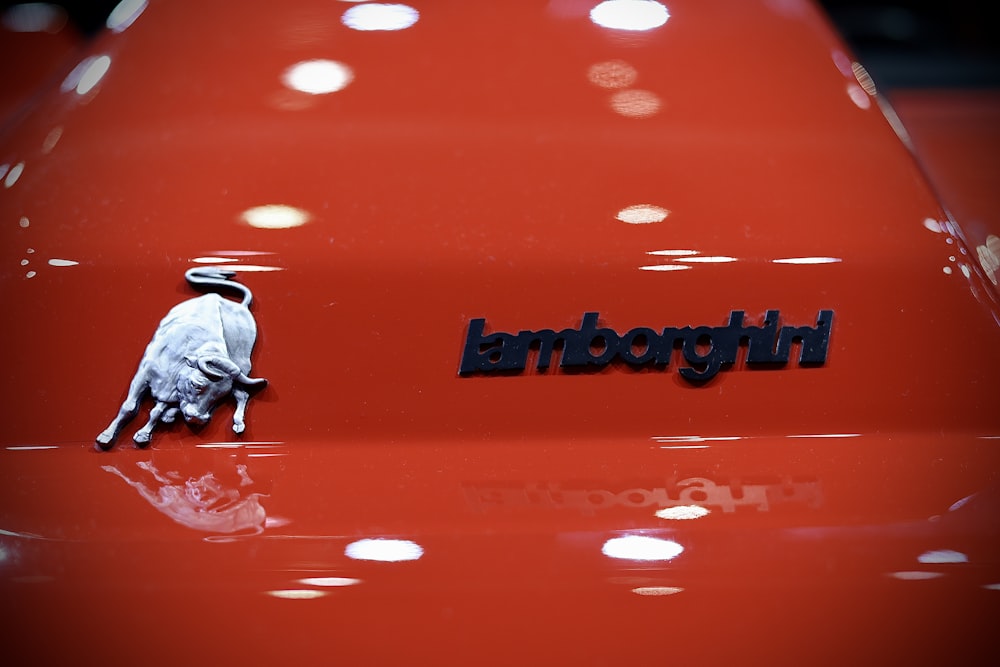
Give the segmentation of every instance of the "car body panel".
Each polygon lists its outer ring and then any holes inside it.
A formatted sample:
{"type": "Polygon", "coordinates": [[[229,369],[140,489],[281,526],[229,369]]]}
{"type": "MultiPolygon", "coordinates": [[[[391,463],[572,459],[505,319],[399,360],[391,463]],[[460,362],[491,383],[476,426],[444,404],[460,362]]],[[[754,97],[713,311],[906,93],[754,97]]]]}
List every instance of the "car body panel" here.
{"type": "Polygon", "coordinates": [[[1000,366],[996,290],[956,223],[940,205],[888,109],[821,15],[810,4],[673,2],[665,25],[642,33],[602,28],[588,18],[593,4],[568,1],[482,6],[459,2],[420,7],[417,23],[398,31],[357,31],[344,24],[348,3],[271,4],[151,3],[130,25],[93,42],[81,75],[50,91],[2,142],[4,239],[0,252],[4,307],[16,315],[0,334],[5,351],[0,516],[5,617],[15,654],[43,661],[71,650],[123,663],[318,661],[502,664],[666,658],[839,664],[848,659],[934,661],[959,652],[996,651],[989,626],[999,606],[996,374],[1000,366]],[[204,427],[159,424],[147,450],[131,445],[149,402],[108,453],[95,451],[93,439],[116,413],[147,342],[169,308],[194,295],[182,273],[199,264],[232,269],[253,292],[258,334],[253,373],[270,381],[250,402],[245,434],[233,435],[228,403],[204,427]],[[812,326],[820,310],[835,311],[826,363],[750,369],[744,356],[704,384],[683,380],[679,353],[666,368],[615,363],[586,372],[458,373],[470,320],[484,317],[493,332],[572,328],[593,311],[605,328],[724,326],[733,310],[758,325],[767,310],[780,310],[783,325],[812,326]],[[342,87],[325,95],[298,91],[290,67],[319,59],[335,63],[319,81],[342,87]]]}

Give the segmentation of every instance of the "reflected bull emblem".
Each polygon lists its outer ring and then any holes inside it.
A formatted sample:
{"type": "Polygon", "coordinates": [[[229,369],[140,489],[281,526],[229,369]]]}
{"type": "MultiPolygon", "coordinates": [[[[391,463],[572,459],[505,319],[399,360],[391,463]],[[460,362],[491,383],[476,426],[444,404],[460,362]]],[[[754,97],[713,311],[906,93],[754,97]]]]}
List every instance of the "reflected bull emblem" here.
{"type": "Polygon", "coordinates": [[[179,413],[187,423],[204,424],[209,420],[215,404],[231,393],[236,401],[232,430],[238,434],[245,430],[245,412],[250,395],[249,389],[266,385],[266,379],[248,377],[251,367],[250,356],[256,340],[256,323],[249,309],[253,295],[247,287],[230,279],[236,273],[212,268],[195,268],[186,272],[185,277],[192,286],[202,285],[238,291],[243,299],[238,303],[225,299],[215,292],[190,299],[172,308],[161,322],[148,345],[117,416],[95,439],[101,449],[110,449],[121,428],[137,414],[142,399],[148,391],[155,401],[147,423],[132,436],[136,444],[144,447],[150,440],[157,421],[174,422],[179,413]]]}

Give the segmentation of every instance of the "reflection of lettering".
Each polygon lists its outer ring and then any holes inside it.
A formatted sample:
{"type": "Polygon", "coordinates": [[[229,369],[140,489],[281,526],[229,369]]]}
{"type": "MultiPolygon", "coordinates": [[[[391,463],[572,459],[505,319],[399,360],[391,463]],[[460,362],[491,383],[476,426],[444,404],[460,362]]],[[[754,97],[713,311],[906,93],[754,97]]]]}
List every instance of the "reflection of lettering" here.
{"type": "MultiPolygon", "coordinates": [[[[266,513],[259,500],[262,494],[252,492],[243,498],[238,489],[220,482],[211,471],[197,478],[191,477],[184,479],[176,472],[160,473],[151,462],[140,461],[135,465],[149,475],[137,474],[134,480],[113,465],[106,465],[101,468],[118,476],[133,488],[156,509],[178,523],[197,530],[228,534],[246,530],[263,530],[266,513]],[[140,476],[147,477],[147,481],[139,480],[140,476]]],[[[244,464],[240,464],[235,466],[240,488],[253,484],[244,464]]]]}
{"type": "Polygon", "coordinates": [[[495,509],[574,509],[587,512],[615,508],[641,508],[654,507],[660,509],[680,506],[695,505],[730,513],[745,508],[761,511],[770,511],[775,505],[794,504],[814,509],[820,507],[822,496],[819,481],[814,479],[785,478],[769,480],[752,480],[731,479],[721,484],[703,477],[692,477],[678,480],[672,479],[660,486],[628,488],[617,492],[603,489],[567,488],[558,483],[515,483],[507,486],[466,484],[464,488],[467,500],[472,508],[480,512],[495,509]]]}

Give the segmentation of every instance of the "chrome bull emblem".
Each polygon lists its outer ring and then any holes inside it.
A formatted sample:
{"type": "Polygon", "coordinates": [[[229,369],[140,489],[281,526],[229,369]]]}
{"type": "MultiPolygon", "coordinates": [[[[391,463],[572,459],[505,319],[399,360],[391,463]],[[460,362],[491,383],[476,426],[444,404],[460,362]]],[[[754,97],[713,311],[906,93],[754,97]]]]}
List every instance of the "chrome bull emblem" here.
{"type": "Polygon", "coordinates": [[[123,425],[136,415],[142,399],[148,390],[155,401],[147,422],[132,438],[140,447],[148,444],[157,421],[173,422],[180,414],[187,423],[205,424],[216,404],[231,393],[236,401],[232,430],[238,434],[245,430],[245,412],[250,395],[249,389],[267,384],[264,378],[249,378],[251,368],[250,355],[256,340],[256,323],[249,309],[253,296],[247,287],[230,279],[236,273],[212,268],[195,268],[187,271],[185,277],[192,286],[201,285],[233,290],[242,294],[242,301],[238,303],[225,299],[216,293],[209,293],[183,302],[172,308],[161,322],[148,345],[117,416],[95,439],[101,449],[110,449],[123,425]]]}

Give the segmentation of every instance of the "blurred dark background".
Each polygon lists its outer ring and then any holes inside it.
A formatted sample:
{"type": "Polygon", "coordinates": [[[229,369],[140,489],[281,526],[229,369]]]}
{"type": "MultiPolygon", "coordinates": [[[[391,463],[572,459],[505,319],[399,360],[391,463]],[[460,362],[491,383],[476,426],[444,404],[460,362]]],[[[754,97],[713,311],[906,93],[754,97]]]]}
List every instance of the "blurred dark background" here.
{"type": "MultiPolygon", "coordinates": [[[[904,87],[1000,87],[1000,42],[997,38],[997,24],[993,19],[993,3],[977,0],[902,0],[878,2],[853,0],[818,0],[840,33],[883,90],[904,87]]],[[[118,0],[67,0],[61,3],[80,33],[90,37],[101,29],[108,14],[118,4],[118,0]]],[[[2,8],[18,3],[0,2],[2,8]]]]}
{"type": "Polygon", "coordinates": [[[826,10],[835,26],[882,89],[922,87],[1000,87],[1000,42],[997,38],[997,23],[994,18],[996,5],[980,0],[912,0],[892,2],[861,2],[857,0],[822,0],[819,4],[826,10]]]}

